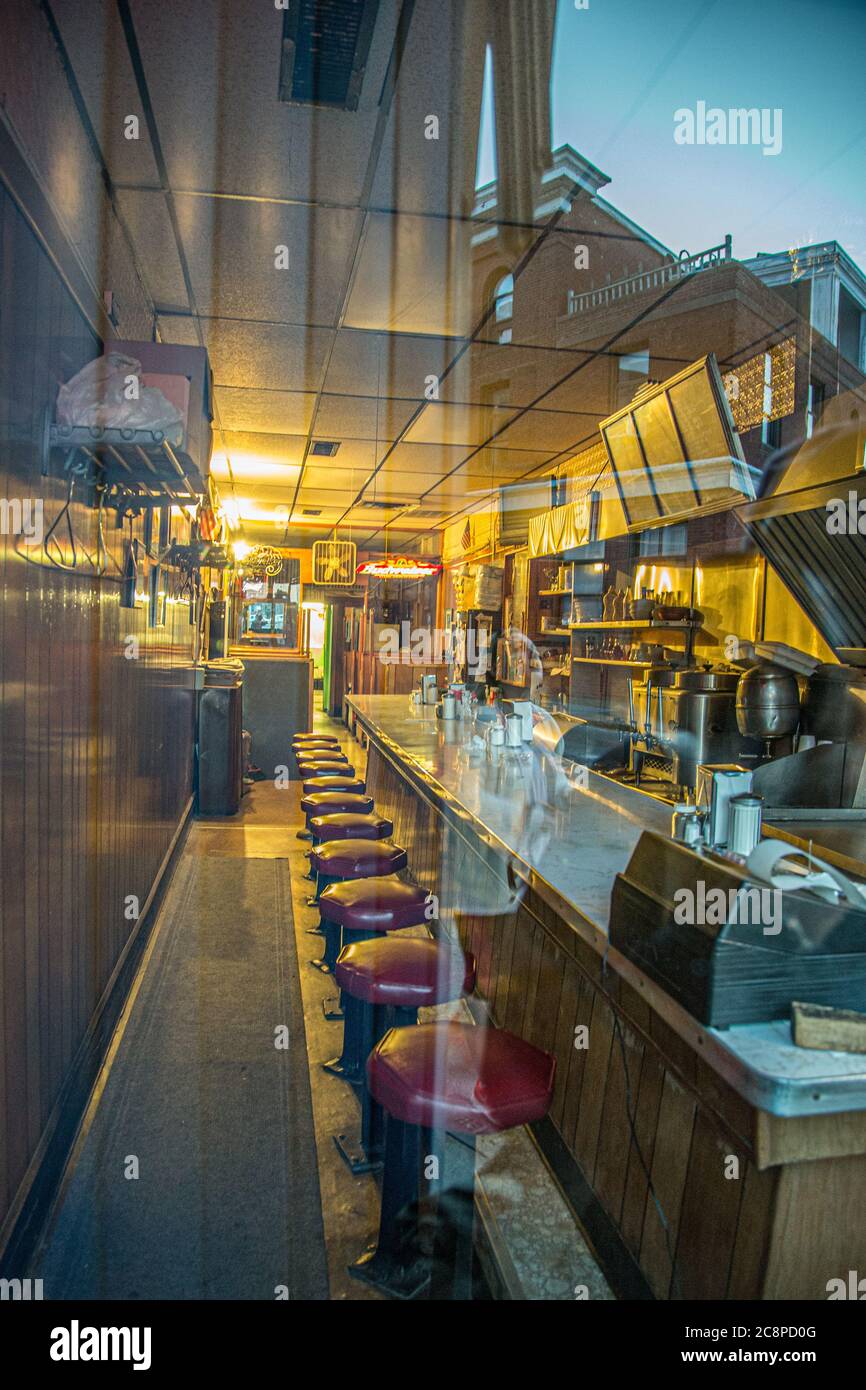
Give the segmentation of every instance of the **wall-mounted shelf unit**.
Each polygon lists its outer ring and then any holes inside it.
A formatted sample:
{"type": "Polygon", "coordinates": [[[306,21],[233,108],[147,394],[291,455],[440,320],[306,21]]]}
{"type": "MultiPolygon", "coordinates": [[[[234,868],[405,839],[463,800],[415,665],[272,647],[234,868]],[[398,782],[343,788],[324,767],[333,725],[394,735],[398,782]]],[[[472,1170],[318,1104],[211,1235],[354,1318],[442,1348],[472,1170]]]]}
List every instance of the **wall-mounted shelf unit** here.
{"type": "Polygon", "coordinates": [[[84,487],[105,487],[104,504],[122,511],[169,505],[195,505],[207,491],[205,480],[191,458],[159,431],[57,425],[46,415],[43,443],[43,474],[57,473],[69,479],[77,479],[84,487]]]}
{"type": "Polygon", "coordinates": [[[623,631],[644,631],[691,632],[695,631],[700,627],[700,623],[690,622],[670,622],[666,623],[647,620],[633,620],[629,621],[609,621],[585,622],[570,625],[570,632],[616,630],[623,631]]]}
{"type": "Polygon", "coordinates": [[[573,663],[597,666],[610,666],[641,670],[649,669],[654,663],[646,661],[636,661],[602,657],[583,657],[571,656],[571,662],[573,663]]]}

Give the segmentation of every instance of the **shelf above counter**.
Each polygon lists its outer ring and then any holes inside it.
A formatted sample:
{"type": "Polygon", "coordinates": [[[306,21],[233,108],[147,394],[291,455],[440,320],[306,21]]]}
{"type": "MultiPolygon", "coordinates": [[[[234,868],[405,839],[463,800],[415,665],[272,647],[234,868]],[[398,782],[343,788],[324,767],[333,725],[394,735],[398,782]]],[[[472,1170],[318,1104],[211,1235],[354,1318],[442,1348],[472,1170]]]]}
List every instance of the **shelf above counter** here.
{"type": "Polygon", "coordinates": [[[645,620],[591,621],[568,625],[571,632],[592,631],[643,631],[647,630],[677,632],[693,632],[699,629],[701,623],[689,622],[662,622],[645,620]]]}
{"type": "Polygon", "coordinates": [[[639,670],[645,670],[658,663],[601,657],[579,657],[571,656],[571,664],[584,664],[609,666],[629,668],[639,670]]]}

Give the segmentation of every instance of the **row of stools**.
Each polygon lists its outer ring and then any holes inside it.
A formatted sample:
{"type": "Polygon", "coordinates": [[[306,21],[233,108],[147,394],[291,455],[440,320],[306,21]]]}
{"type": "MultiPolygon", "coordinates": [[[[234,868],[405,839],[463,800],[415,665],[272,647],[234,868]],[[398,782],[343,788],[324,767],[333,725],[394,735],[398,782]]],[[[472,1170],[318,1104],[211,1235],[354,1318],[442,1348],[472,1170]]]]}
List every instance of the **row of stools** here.
{"type": "Polygon", "coordinates": [[[475,1137],[542,1119],[552,1100],[555,1059],[507,1031],[454,1021],[418,1024],[418,1009],[456,1000],[475,989],[474,958],[440,936],[405,934],[405,928],[430,927],[435,901],[423,888],[396,876],[408,867],[406,851],[392,843],[393,823],[375,812],[373,800],[334,736],[297,734],[293,746],[303,787],[304,838],[311,840],[309,878],[315,884],[307,903],[318,908],[321,951],[311,964],[336,978],[340,1000],[325,1001],[326,1017],[343,1019],[342,1050],[325,1068],[356,1088],[360,1104],[360,1133],[336,1136],[338,1147],[356,1174],[383,1166],[380,1225],[376,1240],[349,1269],[350,1274],[397,1297],[472,1298],[475,1137]]]}

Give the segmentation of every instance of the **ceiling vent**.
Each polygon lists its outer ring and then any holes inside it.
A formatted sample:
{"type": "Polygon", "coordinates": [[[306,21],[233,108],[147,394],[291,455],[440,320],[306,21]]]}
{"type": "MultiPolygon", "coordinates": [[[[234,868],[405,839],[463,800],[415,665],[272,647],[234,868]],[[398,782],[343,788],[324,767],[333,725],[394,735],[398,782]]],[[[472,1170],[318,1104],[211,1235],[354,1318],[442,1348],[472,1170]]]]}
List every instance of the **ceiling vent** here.
{"type": "Polygon", "coordinates": [[[377,499],[363,499],[356,504],[356,510],[383,511],[401,511],[414,504],[406,501],[377,499]]]}
{"type": "Polygon", "coordinates": [[[356,581],[357,547],[353,541],[315,541],[312,548],[313,570],[313,583],[328,586],[351,586],[356,581]]]}
{"type": "Polygon", "coordinates": [[[285,102],[316,105],[346,110],[357,110],[380,0],[288,0],[283,19],[279,98],[285,102]]]}
{"type": "Polygon", "coordinates": [[[323,513],[321,508],[302,508],[302,515],[307,516],[319,516],[323,513]]]}
{"type": "Polygon", "coordinates": [[[340,446],[340,441],[332,441],[318,440],[311,443],[310,454],[316,456],[320,456],[333,457],[337,453],[340,446]]]}

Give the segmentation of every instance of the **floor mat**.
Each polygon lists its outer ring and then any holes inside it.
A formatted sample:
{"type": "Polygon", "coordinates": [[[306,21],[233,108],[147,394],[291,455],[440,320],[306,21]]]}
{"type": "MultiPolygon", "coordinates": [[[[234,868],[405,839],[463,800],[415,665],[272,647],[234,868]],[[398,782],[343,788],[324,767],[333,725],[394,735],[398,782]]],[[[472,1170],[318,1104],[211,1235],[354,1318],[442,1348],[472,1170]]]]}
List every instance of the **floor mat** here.
{"type": "Polygon", "coordinates": [[[44,1280],[45,1298],[138,1299],[328,1299],[328,1288],[305,1035],[294,938],[288,865],[285,860],[185,856],[180,862],[161,910],[156,940],[102,1094],[91,1118],[35,1273],[44,1280]]]}

